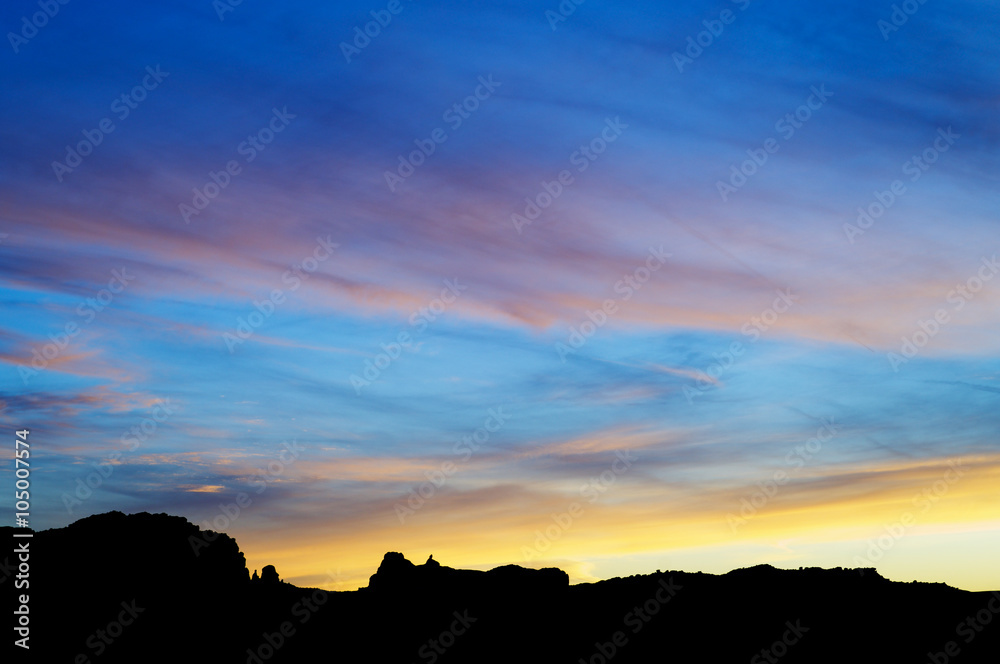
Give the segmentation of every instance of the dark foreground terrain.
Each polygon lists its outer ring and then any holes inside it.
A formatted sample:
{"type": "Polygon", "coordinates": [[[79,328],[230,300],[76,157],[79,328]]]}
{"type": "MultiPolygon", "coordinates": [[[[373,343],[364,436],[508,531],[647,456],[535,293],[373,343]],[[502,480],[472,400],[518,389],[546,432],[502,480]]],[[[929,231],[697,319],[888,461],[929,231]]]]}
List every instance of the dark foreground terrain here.
{"type": "MultiPolygon", "coordinates": [[[[432,561],[416,566],[397,553],[387,553],[368,587],[354,592],[329,592],[283,584],[272,567],[252,581],[236,542],[225,535],[202,531],[179,516],[111,513],[86,518],[67,527],[35,533],[31,539],[13,537],[16,529],[2,528],[6,550],[0,554],[0,581],[16,612],[21,594],[29,594],[30,652],[13,646],[15,661],[85,663],[134,662],[426,662],[546,662],[765,662],[1000,663],[1000,593],[972,593],[939,584],[889,582],[873,570],[819,569],[781,570],[764,565],[717,575],[673,571],[569,586],[567,574],[557,569],[532,570],[510,565],[486,572],[451,569],[432,561]],[[18,556],[10,553],[24,541],[30,541],[29,589],[16,589],[18,556]]],[[[8,612],[7,634],[15,641],[18,616],[8,612]]]]}

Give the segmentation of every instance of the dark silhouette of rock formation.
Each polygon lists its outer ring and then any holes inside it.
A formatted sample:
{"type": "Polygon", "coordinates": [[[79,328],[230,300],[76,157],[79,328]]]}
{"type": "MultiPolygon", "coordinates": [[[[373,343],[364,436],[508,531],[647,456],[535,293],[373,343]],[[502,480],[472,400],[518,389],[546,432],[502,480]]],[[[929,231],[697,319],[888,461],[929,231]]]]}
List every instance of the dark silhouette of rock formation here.
{"type": "Polygon", "coordinates": [[[503,566],[489,571],[461,570],[442,565],[431,556],[424,565],[415,565],[398,552],[388,552],[384,557],[376,573],[370,577],[368,589],[391,593],[436,592],[465,594],[472,593],[486,594],[495,593],[505,594],[521,592],[550,592],[557,593],[565,590],[570,585],[567,573],[555,568],[529,569],[514,565],[503,566]]]}
{"type": "Polygon", "coordinates": [[[267,565],[262,568],[261,573],[260,580],[262,583],[275,584],[279,583],[280,579],[275,567],[272,565],[267,565]]]}
{"type": "MultiPolygon", "coordinates": [[[[113,662],[228,662],[243,664],[355,660],[383,663],[532,662],[580,664],[666,661],[820,663],[950,662],[968,664],[1000,662],[1000,593],[965,592],[940,584],[890,582],[872,569],[777,569],[766,564],[718,575],[669,571],[569,586],[567,573],[554,568],[536,570],[510,565],[486,571],[454,569],[432,559],[417,566],[397,552],[387,552],[367,587],[353,592],[330,592],[284,583],[270,564],[253,583],[237,543],[226,535],[204,531],[177,516],[111,513],[85,518],[65,528],[34,533],[31,543],[30,589],[14,591],[16,565],[8,552],[0,555],[0,584],[11,598],[28,591],[31,599],[31,661],[106,664],[113,662]]],[[[11,552],[14,528],[0,528],[11,552]]]]}

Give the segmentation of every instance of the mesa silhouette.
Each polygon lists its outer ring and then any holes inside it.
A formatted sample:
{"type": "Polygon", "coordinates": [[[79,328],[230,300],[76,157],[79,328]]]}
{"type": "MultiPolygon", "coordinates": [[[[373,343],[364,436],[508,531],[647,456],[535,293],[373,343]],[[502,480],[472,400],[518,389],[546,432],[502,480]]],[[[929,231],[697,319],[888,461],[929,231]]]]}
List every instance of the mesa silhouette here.
{"type": "Polygon", "coordinates": [[[570,586],[566,572],[553,568],[534,570],[510,564],[487,571],[453,569],[432,559],[416,565],[399,553],[387,552],[366,587],[352,592],[330,592],[286,584],[272,565],[251,574],[236,542],[225,534],[204,531],[180,516],[113,512],[84,518],[67,527],[38,532],[32,537],[30,589],[14,591],[13,528],[1,528],[9,545],[0,565],[0,580],[9,597],[30,593],[32,650],[14,655],[40,662],[227,662],[240,663],[365,661],[378,663],[529,662],[559,663],[656,662],[996,662],[1000,660],[1000,593],[962,591],[943,584],[890,582],[872,569],[777,569],[766,564],[721,575],[670,571],[570,586]]]}

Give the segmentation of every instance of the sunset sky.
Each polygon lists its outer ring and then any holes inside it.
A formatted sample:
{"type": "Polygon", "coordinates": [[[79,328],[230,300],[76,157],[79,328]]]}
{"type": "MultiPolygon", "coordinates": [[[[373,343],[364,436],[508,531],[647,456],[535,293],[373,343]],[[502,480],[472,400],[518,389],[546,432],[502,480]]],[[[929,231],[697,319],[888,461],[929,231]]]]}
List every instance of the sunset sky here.
{"type": "Polygon", "coordinates": [[[562,2],[356,2],[279,4],[258,2],[68,3],[33,26],[39,3],[15,0],[0,8],[5,33],[0,154],[0,417],[6,429],[32,430],[32,527],[43,530],[108,510],[168,512],[234,536],[254,570],[271,563],[290,582],[346,591],[365,584],[387,550],[456,567],[560,566],[577,582],[672,568],[719,573],[749,565],[874,567],[893,580],[943,581],[970,590],[1000,589],[1000,230],[999,3],[971,1],[913,3],[894,17],[893,2],[562,2]]]}

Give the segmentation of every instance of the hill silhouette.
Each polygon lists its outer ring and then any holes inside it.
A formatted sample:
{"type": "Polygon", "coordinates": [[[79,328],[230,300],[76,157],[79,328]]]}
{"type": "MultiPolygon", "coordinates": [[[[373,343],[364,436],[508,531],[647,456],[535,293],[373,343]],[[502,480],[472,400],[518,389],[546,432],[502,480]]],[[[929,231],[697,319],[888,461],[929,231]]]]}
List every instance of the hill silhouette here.
{"type": "MultiPolygon", "coordinates": [[[[252,577],[237,543],[225,534],[202,530],[179,516],[112,512],[82,519],[67,527],[34,533],[31,542],[30,590],[13,590],[17,562],[9,553],[0,557],[0,583],[11,597],[30,592],[31,651],[14,648],[17,661],[97,663],[116,662],[340,662],[586,662],[904,662],[1000,662],[1000,593],[967,592],[939,584],[890,582],[871,569],[777,569],[766,564],[718,575],[672,571],[569,586],[567,573],[554,568],[536,570],[510,565],[486,571],[454,569],[431,559],[418,566],[397,552],[386,553],[366,588],[351,592],[330,592],[285,584],[271,564],[252,577]]],[[[15,528],[1,528],[12,552],[15,528]]]]}

